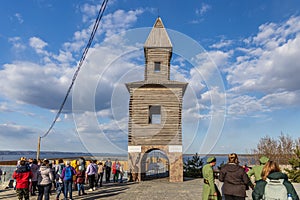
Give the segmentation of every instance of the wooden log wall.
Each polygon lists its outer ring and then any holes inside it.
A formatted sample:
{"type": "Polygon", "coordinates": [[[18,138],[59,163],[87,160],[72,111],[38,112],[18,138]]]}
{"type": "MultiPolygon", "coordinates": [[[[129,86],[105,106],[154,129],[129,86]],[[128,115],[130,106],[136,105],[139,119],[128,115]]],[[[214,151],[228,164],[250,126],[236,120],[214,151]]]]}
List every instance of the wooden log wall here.
{"type": "Polygon", "coordinates": [[[162,87],[160,88],[131,88],[130,91],[131,96],[130,100],[129,111],[129,132],[128,137],[129,141],[129,145],[168,145],[166,144],[182,145],[181,120],[182,98],[182,88],[168,88],[162,87]],[[161,124],[149,124],[149,106],[156,105],[161,106],[161,124]]]}
{"type": "Polygon", "coordinates": [[[151,80],[155,79],[164,80],[169,80],[170,78],[170,61],[172,53],[170,48],[168,49],[155,48],[151,48],[146,50],[146,59],[145,76],[145,80],[151,80]],[[154,62],[160,62],[161,64],[161,71],[159,72],[155,72],[154,67],[154,62]]]}

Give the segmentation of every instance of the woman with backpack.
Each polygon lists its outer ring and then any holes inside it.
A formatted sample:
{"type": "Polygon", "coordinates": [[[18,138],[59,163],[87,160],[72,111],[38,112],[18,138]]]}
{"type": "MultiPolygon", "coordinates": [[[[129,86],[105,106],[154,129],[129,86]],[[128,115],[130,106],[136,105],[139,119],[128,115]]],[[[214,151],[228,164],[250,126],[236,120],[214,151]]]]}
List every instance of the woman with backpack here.
{"type": "Polygon", "coordinates": [[[64,189],[64,199],[67,200],[68,196],[68,192],[69,194],[69,199],[71,200],[72,198],[72,191],[73,177],[76,173],[75,169],[70,165],[70,161],[66,161],[66,167],[64,167],[62,171],[61,178],[63,179],[64,189]]]}
{"type": "Polygon", "coordinates": [[[102,162],[99,162],[98,165],[98,174],[96,184],[96,188],[98,186],[98,182],[100,185],[101,188],[102,186],[104,172],[105,167],[104,167],[102,162]],[[100,184],[99,182],[100,181],[100,184]]]}
{"type": "Polygon", "coordinates": [[[299,200],[299,198],[293,186],[289,180],[288,182],[288,178],[287,175],[281,172],[280,168],[276,162],[272,161],[268,161],[263,168],[262,173],[262,179],[256,183],[256,185],[253,192],[252,191],[252,196],[253,200],[258,200],[272,198],[268,196],[274,195],[276,198],[281,199],[287,199],[288,196],[291,196],[293,200],[299,200]],[[279,186],[281,185],[282,187],[279,186]],[[279,189],[282,188],[284,189],[279,189]]]}

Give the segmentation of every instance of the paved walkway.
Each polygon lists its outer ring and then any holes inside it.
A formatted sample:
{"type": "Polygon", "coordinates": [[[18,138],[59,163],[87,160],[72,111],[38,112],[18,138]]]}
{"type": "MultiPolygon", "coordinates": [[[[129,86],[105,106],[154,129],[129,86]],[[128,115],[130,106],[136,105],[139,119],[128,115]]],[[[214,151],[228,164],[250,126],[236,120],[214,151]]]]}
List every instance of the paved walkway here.
{"type": "MultiPolygon", "coordinates": [[[[99,188],[95,191],[91,192],[87,191],[88,195],[82,196],[78,196],[76,191],[73,192],[73,199],[80,200],[94,200],[98,199],[109,200],[186,200],[199,200],[201,199],[203,179],[192,179],[186,180],[182,183],[169,183],[167,179],[156,179],[158,180],[146,181],[138,183],[132,183],[104,184],[105,187],[99,188]]],[[[5,190],[0,190],[0,199],[7,200],[13,200],[17,199],[15,191],[11,189],[5,190]]],[[[300,184],[294,184],[294,185],[299,195],[300,193],[300,184]]],[[[50,199],[55,200],[54,192],[50,199]]],[[[215,183],[221,187],[221,183],[215,183]]],[[[249,196],[251,196],[251,191],[249,191],[249,196]]],[[[31,197],[31,199],[36,199],[36,197],[31,197]]],[[[63,199],[63,195],[61,195],[61,199],[63,199]]],[[[247,198],[249,200],[252,198],[247,198]]]]}

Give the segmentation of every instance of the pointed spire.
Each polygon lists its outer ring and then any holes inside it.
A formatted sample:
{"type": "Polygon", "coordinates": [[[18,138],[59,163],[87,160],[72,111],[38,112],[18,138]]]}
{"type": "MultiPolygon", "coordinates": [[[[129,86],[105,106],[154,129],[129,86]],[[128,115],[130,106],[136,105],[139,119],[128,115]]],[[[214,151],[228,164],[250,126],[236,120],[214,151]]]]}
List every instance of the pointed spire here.
{"type": "Polygon", "coordinates": [[[158,17],[153,27],[156,28],[164,28],[164,26],[160,17],[158,17]]]}
{"type": "Polygon", "coordinates": [[[158,17],[147,39],[144,45],[144,48],[163,47],[161,48],[172,48],[172,44],[165,28],[160,17],[158,17]]]}

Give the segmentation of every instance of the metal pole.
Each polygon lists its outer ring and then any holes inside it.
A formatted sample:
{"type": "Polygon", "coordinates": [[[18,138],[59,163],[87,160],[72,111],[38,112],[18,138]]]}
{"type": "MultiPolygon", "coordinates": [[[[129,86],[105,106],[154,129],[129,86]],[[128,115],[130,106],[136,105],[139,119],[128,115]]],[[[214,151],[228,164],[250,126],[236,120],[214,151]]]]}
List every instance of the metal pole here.
{"type": "Polygon", "coordinates": [[[40,156],[40,146],[41,138],[39,135],[38,140],[37,153],[37,160],[39,160],[40,156]]]}

